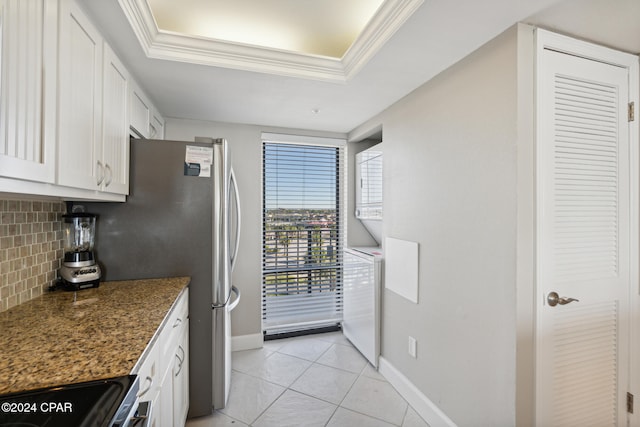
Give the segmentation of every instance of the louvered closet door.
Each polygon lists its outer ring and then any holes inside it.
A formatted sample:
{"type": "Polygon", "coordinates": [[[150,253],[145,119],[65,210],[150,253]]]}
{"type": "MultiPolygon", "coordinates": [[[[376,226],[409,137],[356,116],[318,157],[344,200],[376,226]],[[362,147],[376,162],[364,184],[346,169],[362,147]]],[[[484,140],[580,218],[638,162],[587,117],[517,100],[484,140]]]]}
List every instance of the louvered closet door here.
{"type": "Polygon", "coordinates": [[[625,396],[628,384],[630,247],[629,230],[629,125],[627,119],[628,91],[628,69],[544,49],[540,58],[538,97],[538,230],[536,424],[540,426],[613,426],[626,424],[625,396]],[[560,296],[580,300],[552,307],[547,298],[552,291],[560,296]]]}

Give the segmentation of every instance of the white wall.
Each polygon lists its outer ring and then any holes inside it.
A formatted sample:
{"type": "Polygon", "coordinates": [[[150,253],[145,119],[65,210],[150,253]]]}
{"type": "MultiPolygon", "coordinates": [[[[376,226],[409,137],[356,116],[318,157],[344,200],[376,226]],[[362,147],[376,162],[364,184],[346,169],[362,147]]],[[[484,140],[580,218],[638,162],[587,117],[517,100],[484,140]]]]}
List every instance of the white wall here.
{"type": "Polygon", "coordinates": [[[517,30],[513,28],[435,78],[353,132],[357,134],[364,128],[381,124],[384,131],[384,232],[386,236],[420,242],[419,303],[414,304],[389,291],[384,292],[382,355],[450,418],[460,426],[506,426],[515,424],[516,352],[517,134],[517,30]],[[418,340],[418,356],[415,360],[408,355],[407,344],[409,334],[418,340]]]}

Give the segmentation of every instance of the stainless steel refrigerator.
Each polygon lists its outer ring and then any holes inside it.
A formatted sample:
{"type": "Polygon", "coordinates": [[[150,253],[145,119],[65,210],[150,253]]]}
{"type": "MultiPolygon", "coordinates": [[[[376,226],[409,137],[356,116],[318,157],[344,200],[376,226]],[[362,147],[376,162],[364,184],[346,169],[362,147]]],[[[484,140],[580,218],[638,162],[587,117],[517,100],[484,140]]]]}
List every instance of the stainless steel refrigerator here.
{"type": "Polygon", "coordinates": [[[133,139],[131,143],[130,192],[125,203],[83,203],[87,211],[98,215],[96,234],[96,257],[103,268],[103,280],[121,280],[164,277],[190,276],[190,400],[189,417],[205,415],[225,406],[229,394],[231,367],[231,331],[230,312],[240,301],[240,292],[231,283],[231,273],[237,254],[240,226],[240,212],[237,188],[231,167],[227,141],[222,139],[194,142],[133,139]]]}

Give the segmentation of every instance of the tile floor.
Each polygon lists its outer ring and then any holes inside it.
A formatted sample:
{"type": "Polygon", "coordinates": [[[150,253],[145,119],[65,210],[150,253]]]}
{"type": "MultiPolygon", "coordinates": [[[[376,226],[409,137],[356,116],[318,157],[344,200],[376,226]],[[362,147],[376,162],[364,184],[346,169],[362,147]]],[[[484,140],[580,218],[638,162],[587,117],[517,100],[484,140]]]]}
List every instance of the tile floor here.
{"type": "Polygon", "coordinates": [[[366,360],[341,333],[335,332],[266,342],[262,349],[233,352],[232,382],[229,401],[226,407],[210,416],[188,420],[187,427],[249,426],[262,427],[310,426],[349,427],[355,426],[370,427],[400,426],[405,427],[429,427],[393,388],[366,360]]]}

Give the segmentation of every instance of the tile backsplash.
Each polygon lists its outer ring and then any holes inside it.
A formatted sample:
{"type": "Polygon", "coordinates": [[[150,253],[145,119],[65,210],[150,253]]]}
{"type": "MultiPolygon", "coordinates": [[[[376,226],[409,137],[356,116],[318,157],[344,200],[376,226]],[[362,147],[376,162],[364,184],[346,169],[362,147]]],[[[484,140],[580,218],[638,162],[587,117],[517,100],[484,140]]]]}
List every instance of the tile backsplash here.
{"type": "Polygon", "coordinates": [[[61,262],[63,249],[61,217],[65,211],[65,204],[61,201],[39,201],[0,199],[0,312],[4,311],[40,295],[54,282],[61,262]]]}

